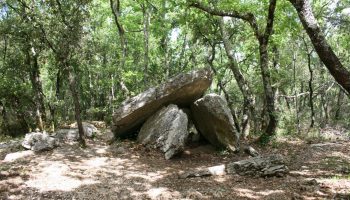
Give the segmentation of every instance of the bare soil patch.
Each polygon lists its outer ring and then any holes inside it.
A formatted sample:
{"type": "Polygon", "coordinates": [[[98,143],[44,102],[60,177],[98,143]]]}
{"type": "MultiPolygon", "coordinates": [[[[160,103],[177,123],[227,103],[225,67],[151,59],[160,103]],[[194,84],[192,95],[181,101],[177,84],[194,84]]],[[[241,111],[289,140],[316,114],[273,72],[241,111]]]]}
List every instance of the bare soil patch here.
{"type": "Polygon", "coordinates": [[[261,154],[280,153],[285,156],[290,171],[289,175],[280,178],[274,177],[266,178],[232,175],[179,179],[178,173],[188,170],[203,167],[208,167],[249,158],[244,153],[236,154],[231,154],[224,151],[217,151],[208,145],[189,148],[180,156],[172,160],[165,160],[162,153],[147,149],[132,141],[124,141],[109,145],[99,139],[87,141],[88,148],[84,149],[79,148],[77,144],[65,144],[51,151],[41,153],[12,162],[1,162],[0,173],[0,199],[350,199],[350,158],[349,141],[323,142],[319,144],[311,144],[298,140],[284,140],[265,148],[254,146],[261,154]]]}

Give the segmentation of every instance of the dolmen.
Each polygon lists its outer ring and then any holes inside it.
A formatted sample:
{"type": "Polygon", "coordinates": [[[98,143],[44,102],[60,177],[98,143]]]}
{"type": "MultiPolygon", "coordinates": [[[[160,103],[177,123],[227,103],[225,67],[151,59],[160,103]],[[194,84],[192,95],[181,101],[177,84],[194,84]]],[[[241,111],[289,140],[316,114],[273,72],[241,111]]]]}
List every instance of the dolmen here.
{"type": "Polygon", "coordinates": [[[198,132],[208,141],[213,145],[219,148],[226,148],[232,151],[237,151],[239,147],[239,134],[235,129],[232,115],[225,99],[219,95],[215,94],[205,94],[212,82],[212,72],[209,68],[205,68],[186,73],[180,74],[156,87],[153,87],[135,96],[124,101],[114,113],[113,118],[112,130],[115,138],[127,138],[136,135],[138,142],[148,147],[161,150],[164,154],[165,159],[170,159],[183,151],[186,143],[189,139],[191,129],[193,129],[193,124],[198,132]]]}

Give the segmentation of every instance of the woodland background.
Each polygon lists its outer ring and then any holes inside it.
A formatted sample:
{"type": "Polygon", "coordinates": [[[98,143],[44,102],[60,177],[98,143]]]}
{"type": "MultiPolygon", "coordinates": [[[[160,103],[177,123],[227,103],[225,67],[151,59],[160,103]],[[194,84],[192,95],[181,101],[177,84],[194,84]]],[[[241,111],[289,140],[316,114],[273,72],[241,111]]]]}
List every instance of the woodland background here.
{"type": "MultiPolygon", "coordinates": [[[[236,128],[244,135],[263,136],[282,135],[299,136],[307,134],[318,135],[321,129],[327,127],[349,129],[350,102],[346,92],[333,77],[321,60],[301,22],[296,11],[291,2],[295,4],[308,1],[265,0],[215,1],[216,0],[198,2],[181,0],[174,1],[160,0],[112,0],[108,1],[90,0],[73,1],[69,0],[7,0],[0,3],[0,138],[19,136],[37,128],[52,131],[60,124],[76,120],[103,120],[110,124],[113,111],[124,100],[179,73],[202,67],[211,67],[215,74],[215,79],[209,91],[224,95],[229,103],[236,123],[236,128]],[[212,16],[212,14],[224,16],[224,11],[231,11],[231,17],[212,16]],[[250,22],[252,15],[255,20],[255,25],[250,22]]],[[[313,13],[326,40],[332,48],[345,70],[350,71],[350,0],[315,0],[310,2],[313,13]]]]}

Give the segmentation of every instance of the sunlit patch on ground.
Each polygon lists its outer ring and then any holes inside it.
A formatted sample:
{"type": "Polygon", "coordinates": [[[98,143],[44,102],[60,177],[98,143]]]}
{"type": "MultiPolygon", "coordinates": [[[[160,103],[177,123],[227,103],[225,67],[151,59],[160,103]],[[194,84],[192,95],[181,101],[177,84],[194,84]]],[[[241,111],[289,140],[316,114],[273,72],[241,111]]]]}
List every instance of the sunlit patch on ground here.
{"type": "Polygon", "coordinates": [[[252,199],[261,199],[267,196],[279,194],[277,195],[283,195],[285,191],[281,190],[268,190],[270,189],[260,191],[256,191],[251,189],[241,188],[233,188],[234,191],[236,191],[238,196],[242,197],[246,197],[252,199]]]}
{"type": "Polygon", "coordinates": [[[66,164],[59,163],[55,162],[46,162],[40,166],[41,170],[38,174],[33,175],[30,180],[25,183],[28,187],[35,188],[42,192],[45,191],[59,190],[64,191],[71,191],[83,185],[85,185],[97,183],[97,181],[90,179],[84,179],[86,178],[81,179],[70,177],[69,172],[71,171],[70,167],[66,164]]]}
{"type": "Polygon", "coordinates": [[[108,146],[99,141],[88,141],[89,148],[81,149],[75,144],[67,144],[52,151],[40,153],[28,158],[24,158],[17,161],[1,165],[1,170],[11,171],[10,175],[0,178],[0,199],[112,199],[289,199],[293,198],[314,199],[328,199],[336,195],[343,195],[350,191],[350,179],[347,166],[350,162],[348,142],[320,145],[322,148],[311,146],[298,140],[294,141],[289,139],[272,148],[259,149],[263,154],[280,153],[285,156],[290,172],[287,176],[280,178],[273,178],[245,177],[237,175],[224,175],[220,174],[216,176],[200,178],[178,179],[178,173],[190,170],[219,165],[229,162],[247,158],[246,154],[222,154],[213,150],[208,152],[189,148],[190,155],[186,154],[173,160],[165,160],[162,154],[156,151],[148,151],[133,142],[122,142],[115,145],[108,146]]]}

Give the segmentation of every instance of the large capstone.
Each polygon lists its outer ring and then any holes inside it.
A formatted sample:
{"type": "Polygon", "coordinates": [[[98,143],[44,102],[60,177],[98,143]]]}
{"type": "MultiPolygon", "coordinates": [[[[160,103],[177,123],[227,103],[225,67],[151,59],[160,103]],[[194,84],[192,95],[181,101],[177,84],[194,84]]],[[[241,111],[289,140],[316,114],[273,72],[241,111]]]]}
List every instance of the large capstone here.
{"type": "Polygon", "coordinates": [[[224,98],[216,94],[209,94],[194,102],[191,107],[192,112],[195,124],[197,128],[200,132],[210,143],[219,148],[228,148],[233,151],[237,151],[239,148],[239,134],[236,130],[234,126],[234,121],[227,103],[224,98]]]}
{"type": "Polygon", "coordinates": [[[37,151],[50,150],[58,146],[59,144],[58,140],[56,138],[52,137],[45,132],[33,132],[31,133],[27,133],[22,143],[22,146],[27,149],[29,149],[33,151],[37,151]]]}
{"type": "Polygon", "coordinates": [[[165,158],[168,159],[172,158],[173,156],[182,152],[184,148],[185,143],[187,139],[188,135],[187,126],[188,128],[188,118],[186,114],[180,109],[175,105],[171,105],[164,107],[157,112],[153,115],[145,122],[140,131],[138,137],[138,141],[144,145],[153,148],[157,148],[161,150],[165,153],[165,158]]]}
{"type": "Polygon", "coordinates": [[[198,70],[183,74],[181,74],[158,86],[149,89],[142,93],[123,102],[119,108],[115,112],[113,116],[113,122],[112,129],[116,138],[121,137],[127,137],[138,129],[142,124],[147,119],[165,105],[174,104],[184,106],[188,106],[203,95],[212,82],[212,73],[210,69],[206,68],[204,69],[198,70]]]}

